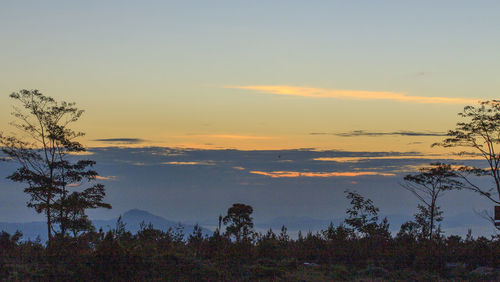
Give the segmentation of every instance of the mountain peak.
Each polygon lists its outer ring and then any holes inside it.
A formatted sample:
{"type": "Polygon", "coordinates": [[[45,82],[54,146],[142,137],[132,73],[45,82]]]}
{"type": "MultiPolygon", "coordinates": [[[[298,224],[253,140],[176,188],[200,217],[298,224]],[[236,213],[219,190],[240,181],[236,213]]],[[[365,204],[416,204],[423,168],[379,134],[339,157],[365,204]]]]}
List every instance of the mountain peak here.
{"type": "Polygon", "coordinates": [[[147,217],[154,216],[154,215],[147,211],[138,209],[132,209],[128,211],[126,211],[123,215],[123,217],[147,217]]]}

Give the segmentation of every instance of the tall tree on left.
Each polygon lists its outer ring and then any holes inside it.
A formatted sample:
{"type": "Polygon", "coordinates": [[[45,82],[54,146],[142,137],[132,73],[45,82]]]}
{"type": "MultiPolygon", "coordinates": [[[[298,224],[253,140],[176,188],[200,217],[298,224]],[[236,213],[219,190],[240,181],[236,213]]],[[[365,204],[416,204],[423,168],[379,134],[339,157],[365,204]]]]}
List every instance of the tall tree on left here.
{"type": "Polygon", "coordinates": [[[9,95],[18,105],[13,107],[12,115],[16,119],[10,124],[18,129],[17,134],[11,135],[0,134],[0,145],[3,152],[9,159],[18,163],[19,167],[7,178],[13,181],[27,184],[24,190],[31,197],[27,204],[29,208],[34,208],[37,213],[43,213],[46,217],[49,243],[55,235],[67,236],[71,230],[74,235],[91,227],[84,212],[88,208],[112,208],[109,204],[103,202],[105,195],[104,185],[96,183],[97,172],[91,169],[96,162],[89,160],[82,160],[77,157],[87,150],[76,139],[85,134],[71,129],[70,125],[78,120],[84,111],[75,107],[75,103],[59,102],[52,98],[44,95],[37,90],[22,90],[9,95]]]}

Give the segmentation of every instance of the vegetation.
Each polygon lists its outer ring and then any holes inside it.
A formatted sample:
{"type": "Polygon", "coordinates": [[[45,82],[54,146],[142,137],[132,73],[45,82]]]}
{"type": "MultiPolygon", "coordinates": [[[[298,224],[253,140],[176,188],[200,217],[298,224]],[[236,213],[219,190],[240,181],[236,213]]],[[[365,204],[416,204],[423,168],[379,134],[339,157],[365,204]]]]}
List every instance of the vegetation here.
{"type": "Polygon", "coordinates": [[[420,229],[419,235],[429,239],[433,238],[441,233],[440,229],[440,225],[435,225],[443,220],[442,212],[437,204],[438,197],[443,196],[445,191],[461,188],[460,182],[454,179],[458,176],[454,171],[451,165],[439,163],[433,163],[428,167],[421,168],[419,173],[415,174],[410,174],[405,177],[402,186],[416,196],[422,202],[418,206],[419,212],[415,216],[415,226],[420,229]]]}
{"type": "MultiPolygon", "coordinates": [[[[477,193],[483,196],[495,204],[500,205],[500,154],[498,150],[498,145],[500,145],[500,100],[481,101],[480,106],[466,106],[463,111],[459,116],[465,120],[456,124],[456,129],[448,132],[449,137],[439,143],[434,144],[433,146],[453,147],[463,148],[467,151],[460,151],[459,154],[463,155],[480,156],[489,163],[487,168],[462,165],[455,169],[457,179],[461,181],[461,187],[477,193]],[[492,186],[488,187],[481,186],[474,181],[479,177],[487,177],[491,179],[492,186]]],[[[487,214],[487,216],[494,225],[495,220],[492,216],[487,214]]]]}
{"type": "MultiPolygon", "coordinates": [[[[347,192],[351,200],[350,215],[344,223],[337,226],[331,225],[326,229],[314,234],[310,232],[292,240],[284,226],[278,235],[271,230],[263,234],[254,232],[249,226],[246,239],[236,240],[232,231],[221,234],[217,231],[210,236],[203,236],[198,227],[186,237],[180,230],[157,230],[151,225],[143,224],[141,229],[136,235],[126,231],[123,223],[119,219],[115,229],[106,233],[90,231],[76,237],[55,237],[49,246],[38,242],[20,242],[21,233],[11,235],[4,232],[0,234],[0,276],[7,280],[85,280],[128,281],[132,280],[205,281],[246,281],[250,280],[273,281],[314,281],[368,279],[409,280],[432,280],[436,279],[463,280],[475,279],[482,280],[499,280],[500,258],[500,235],[489,239],[484,237],[474,238],[469,235],[466,239],[456,236],[445,237],[437,233],[430,239],[426,236],[416,236],[405,223],[396,237],[387,232],[388,225],[385,221],[377,222],[377,207],[356,192],[347,192]]],[[[228,215],[235,211],[230,208],[228,215]]]]}
{"type": "Polygon", "coordinates": [[[92,226],[85,213],[85,209],[101,207],[112,208],[109,204],[102,202],[105,195],[104,185],[94,182],[98,173],[91,168],[96,162],[89,160],[73,160],[72,155],[85,152],[85,148],[75,139],[84,135],[71,129],[69,125],[78,120],[84,112],[76,108],[74,103],[58,102],[52,98],[44,95],[36,90],[22,90],[9,96],[22,106],[14,108],[13,116],[17,119],[11,125],[20,130],[18,135],[8,136],[0,133],[0,143],[2,151],[12,160],[19,164],[19,168],[7,178],[13,181],[27,184],[24,192],[30,195],[31,199],[27,203],[28,207],[34,208],[37,213],[44,213],[46,217],[48,238],[51,242],[54,233],[60,236],[67,236],[70,230],[74,237],[84,231],[88,231],[92,226]],[[91,185],[86,188],[82,187],[84,180],[91,185]]]}
{"type": "Polygon", "coordinates": [[[232,204],[225,216],[219,216],[219,226],[211,236],[204,236],[201,228],[196,226],[191,234],[185,236],[182,226],[164,231],[156,229],[150,224],[142,224],[140,231],[135,234],[128,232],[120,216],[114,229],[106,232],[96,230],[84,212],[90,208],[112,208],[104,200],[105,193],[104,186],[95,182],[98,173],[91,168],[96,162],[75,158],[86,149],[74,139],[84,134],[73,130],[68,126],[78,120],[84,112],[75,107],[74,103],[59,102],[34,90],[23,90],[10,96],[23,107],[14,108],[15,127],[20,129],[20,135],[10,136],[0,134],[0,144],[8,159],[18,162],[19,168],[7,178],[27,185],[24,191],[31,196],[28,206],[46,215],[49,243],[21,241],[22,233],[0,233],[0,279],[5,280],[44,280],[51,281],[84,280],[126,281],[145,280],[231,281],[262,280],[304,281],[345,280],[359,279],[422,280],[448,279],[453,280],[500,280],[500,236],[472,238],[471,232],[465,239],[457,236],[444,237],[438,224],[444,216],[438,205],[438,198],[451,189],[468,189],[479,193],[495,203],[500,203],[500,177],[499,172],[500,156],[494,149],[500,141],[500,101],[485,101],[478,107],[467,106],[460,115],[469,121],[457,123],[457,129],[449,132],[449,137],[437,145],[448,147],[467,147],[473,149],[488,161],[488,169],[437,163],[422,168],[418,173],[407,175],[402,185],[420,200],[415,220],[404,223],[395,237],[390,233],[387,219],[379,220],[378,209],[370,199],[366,199],[355,191],[345,191],[350,207],[346,210],[347,218],[338,227],[331,224],[324,230],[292,238],[284,225],[278,235],[271,228],[264,234],[253,231],[252,206],[241,203],[232,204]],[[474,177],[491,176],[494,187],[480,187],[474,183],[474,177]]]}
{"type": "Polygon", "coordinates": [[[247,241],[250,240],[251,230],[253,228],[253,224],[252,219],[250,215],[253,213],[253,209],[251,206],[239,203],[235,203],[232,207],[228,209],[227,214],[223,219],[224,224],[229,224],[226,228],[226,234],[229,236],[234,235],[237,242],[241,242],[243,240],[247,241]]]}

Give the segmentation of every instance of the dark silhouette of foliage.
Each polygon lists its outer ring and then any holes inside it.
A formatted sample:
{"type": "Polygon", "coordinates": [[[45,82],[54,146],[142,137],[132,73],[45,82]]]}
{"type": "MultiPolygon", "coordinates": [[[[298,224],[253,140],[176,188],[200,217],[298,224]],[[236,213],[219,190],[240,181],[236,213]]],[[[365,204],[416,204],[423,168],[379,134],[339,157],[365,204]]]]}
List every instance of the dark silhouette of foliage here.
{"type": "MultiPolygon", "coordinates": [[[[443,213],[437,203],[438,198],[443,196],[444,192],[454,189],[461,189],[461,184],[456,179],[457,175],[451,164],[431,163],[430,166],[421,168],[419,173],[406,175],[404,178],[404,183],[400,184],[419,199],[421,204],[418,205],[418,211],[415,215],[416,224],[420,227],[420,232],[419,236],[432,240],[435,236],[439,236],[440,232],[440,225],[437,224],[443,220],[443,213]]],[[[408,224],[406,227],[414,227],[408,224]]]]}
{"type": "Polygon", "coordinates": [[[348,217],[345,221],[346,225],[351,226],[357,236],[367,237],[365,236],[373,236],[377,234],[387,236],[389,226],[385,218],[381,223],[378,223],[378,214],[379,210],[370,199],[366,199],[355,191],[346,190],[347,197],[350,201],[351,207],[347,209],[346,213],[348,217]]]}
{"type": "Polygon", "coordinates": [[[85,214],[85,209],[101,207],[112,208],[109,204],[103,202],[105,194],[103,185],[94,183],[98,173],[90,168],[96,163],[90,160],[81,160],[75,161],[73,155],[85,152],[85,148],[75,139],[85,134],[71,130],[70,125],[78,120],[84,112],[76,108],[74,103],[59,102],[52,98],[44,95],[37,90],[22,90],[9,96],[21,105],[15,106],[12,114],[16,120],[11,124],[21,131],[15,136],[0,135],[0,143],[3,152],[12,160],[17,162],[20,167],[8,177],[12,181],[24,183],[28,186],[23,190],[32,198],[27,202],[28,207],[34,208],[36,212],[45,214],[47,222],[47,233],[50,241],[54,232],[66,237],[69,230],[75,235],[83,231],[89,230],[90,226],[85,214]],[[89,187],[83,189],[84,182],[89,183],[89,187]],[[74,186],[79,186],[77,191],[74,186]],[[70,193],[70,189],[76,190],[70,193]]]}
{"type": "MultiPolygon", "coordinates": [[[[461,187],[478,193],[496,204],[500,204],[500,154],[497,147],[500,143],[500,100],[490,100],[481,102],[479,106],[465,106],[463,112],[457,114],[466,121],[457,123],[456,128],[448,132],[449,137],[438,143],[433,144],[433,146],[452,147],[465,147],[467,151],[458,152],[462,155],[466,155],[481,156],[488,164],[488,168],[468,166],[464,165],[456,169],[457,176],[461,181],[461,187]],[[474,182],[474,177],[485,177],[491,177],[493,185],[490,187],[484,187],[474,182]]],[[[490,219],[493,220],[490,215],[490,219]]]]}
{"type": "Polygon", "coordinates": [[[243,240],[249,240],[253,232],[252,229],[254,225],[251,215],[253,213],[253,209],[251,206],[240,203],[235,203],[228,209],[227,214],[223,219],[223,223],[228,226],[226,226],[226,234],[229,236],[234,236],[237,242],[241,242],[243,240]]]}
{"type": "MultiPolygon", "coordinates": [[[[156,229],[150,224],[142,223],[141,228],[135,235],[126,230],[126,225],[119,219],[115,228],[106,233],[91,231],[76,237],[54,237],[52,243],[46,246],[38,242],[22,242],[20,233],[13,234],[0,233],[0,273],[5,280],[39,280],[62,281],[84,280],[95,281],[250,281],[283,281],[376,280],[498,280],[500,267],[500,236],[495,236],[489,239],[483,237],[475,238],[470,234],[464,239],[458,236],[440,237],[434,240],[420,239],[414,232],[420,228],[412,223],[403,224],[397,236],[382,236],[376,232],[366,236],[356,236],[351,232],[357,232],[341,224],[337,226],[331,225],[316,234],[309,232],[294,239],[288,235],[285,226],[278,235],[270,229],[266,233],[256,235],[253,241],[233,241],[217,232],[210,236],[203,236],[199,227],[184,240],[178,240],[179,232],[171,229],[165,231],[156,229]],[[478,267],[490,271],[478,274],[474,272],[478,267]]],[[[361,205],[352,208],[366,206],[373,212],[377,210],[369,200],[353,195],[361,205]]],[[[374,222],[372,213],[364,223],[369,224],[374,222]]]]}

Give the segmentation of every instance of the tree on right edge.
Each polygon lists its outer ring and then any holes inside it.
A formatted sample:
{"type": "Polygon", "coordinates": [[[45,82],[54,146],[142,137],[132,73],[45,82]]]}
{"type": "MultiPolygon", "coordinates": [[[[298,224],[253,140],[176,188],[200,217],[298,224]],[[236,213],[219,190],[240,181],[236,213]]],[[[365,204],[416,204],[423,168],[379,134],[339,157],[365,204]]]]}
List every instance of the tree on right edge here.
{"type": "MultiPolygon", "coordinates": [[[[433,146],[441,146],[446,148],[455,147],[463,147],[473,150],[458,152],[462,155],[480,155],[488,164],[487,168],[468,166],[464,165],[456,169],[457,176],[461,181],[461,187],[476,192],[496,204],[500,204],[500,155],[496,150],[500,142],[500,100],[490,100],[481,102],[479,106],[466,106],[459,116],[465,119],[465,121],[457,123],[455,130],[450,130],[447,134],[449,137],[438,143],[433,144],[433,146]],[[493,185],[489,187],[484,187],[479,185],[474,182],[474,177],[486,177],[490,177],[493,185]]],[[[493,216],[488,216],[491,221],[494,222],[493,216]]]]}

